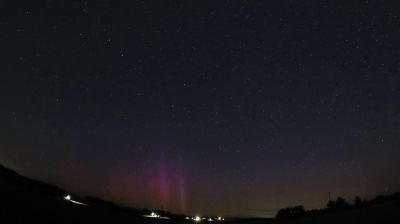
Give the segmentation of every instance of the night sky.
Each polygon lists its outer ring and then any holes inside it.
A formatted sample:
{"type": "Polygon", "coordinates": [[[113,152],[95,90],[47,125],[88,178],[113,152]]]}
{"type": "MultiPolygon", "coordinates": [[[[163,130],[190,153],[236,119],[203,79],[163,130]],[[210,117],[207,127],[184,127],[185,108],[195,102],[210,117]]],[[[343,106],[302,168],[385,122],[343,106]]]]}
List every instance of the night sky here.
{"type": "Polygon", "coordinates": [[[176,213],[248,216],[273,216],[278,208],[301,204],[308,208],[325,208],[329,191],[333,197],[342,196],[352,201],[356,194],[364,198],[400,190],[400,1],[351,0],[203,1],[113,1],[109,0],[15,1],[0,2],[0,163],[28,176],[54,184],[79,194],[95,196],[133,207],[157,209],[161,207],[176,213]]]}

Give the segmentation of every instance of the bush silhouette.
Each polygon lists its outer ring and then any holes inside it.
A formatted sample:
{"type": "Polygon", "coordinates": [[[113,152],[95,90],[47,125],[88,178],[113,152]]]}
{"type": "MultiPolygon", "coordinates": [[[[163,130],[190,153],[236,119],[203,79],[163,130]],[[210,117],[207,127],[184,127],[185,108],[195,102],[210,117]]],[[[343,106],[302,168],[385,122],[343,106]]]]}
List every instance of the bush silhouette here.
{"type": "Polygon", "coordinates": [[[354,202],[354,206],[358,207],[362,205],[362,202],[360,197],[356,196],[354,202]]]}
{"type": "Polygon", "coordinates": [[[337,201],[332,201],[332,200],[327,203],[327,208],[330,209],[344,209],[350,207],[350,205],[344,198],[340,197],[339,197],[335,200],[337,201]]]}
{"type": "Polygon", "coordinates": [[[297,206],[293,207],[285,208],[279,210],[276,217],[279,218],[288,218],[297,217],[305,215],[306,212],[303,206],[297,206]]]}
{"type": "Polygon", "coordinates": [[[346,208],[350,206],[348,202],[343,198],[342,197],[338,197],[336,201],[336,205],[338,209],[341,209],[346,208]]]}
{"type": "Polygon", "coordinates": [[[329,202],[328,200],[327,207],[329,209],[336,209],[336,202],[331,200],[329,202]]]}

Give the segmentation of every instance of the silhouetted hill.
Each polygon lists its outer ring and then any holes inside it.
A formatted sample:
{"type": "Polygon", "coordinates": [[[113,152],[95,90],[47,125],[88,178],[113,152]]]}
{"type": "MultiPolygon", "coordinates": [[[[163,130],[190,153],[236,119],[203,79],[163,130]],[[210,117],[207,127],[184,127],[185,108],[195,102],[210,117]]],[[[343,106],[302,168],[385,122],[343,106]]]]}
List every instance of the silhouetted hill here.
{"type": "MultiPolygon", "coordinates": [[[[71,199],[80,200],[77,202],[86,204],[87,205],[77,204],[64,198],[69,192],[54,186],[22,176],[15,172],[0,165],[0,224],[7,223],[109,223],[179,223],[192,223],[195,221],[189,220],[185,220],[183,215],[171,215],[172,219],[167,220],[163,219],[151,219],[141,216],[147,214],[151,211],[144,209],[140,210],[116,205],[114,203],[93,197],[80,198],[72,194],[71,199]]],[[[305,210],[300,206],[293,207],[283,210],[282,215],[293,213],[296,214],[294,218],[284,219],[226,219],[223,224],[235,223],[240,224],[248,223],[255,224],[293,224],[346,223],[363,223],[371,224],[373,223],[396,224],[400,223],[400,195],[396,194],[391,196],[381,196],[369,201],[358,202],[358,206],[355,208],[341,210],[329,211],[325,209],[308,211],[307,215],[303,216],[301,214],[305,210]]],[[[209,223],[206,221],[201,221],[201,223],[209,223]]]]}
{"type": "Polygon", "coordinates": [[[0,165],[0,223],[84,223],[100,223],[104,222],[113,223],[147,223],[152,220],[147,220],[141,217],[141,210],[124,207],[115,205],[111,202],[92,197],[80,198],[76,196],[71,197],[86,205],[76,204],[64,199],[68,192],[55,186],[51,185],[22,176],[16,172],[0,165]]]}
{"type": "Polygon", "coordinates": [[[19,193],[27,193],[22,191],[28,189],[30,194],[34,193],[35,194],[44,194],[50,196],[56,197],[57,196],[66,194],[67,192],[55,186],[42,182],[38,181],[25,177],[21,176],[16,172],[5,167],[0,164],[0,178],[2,185],[0,190],[7,190],[10,194],[20,189],[19,193]]]}

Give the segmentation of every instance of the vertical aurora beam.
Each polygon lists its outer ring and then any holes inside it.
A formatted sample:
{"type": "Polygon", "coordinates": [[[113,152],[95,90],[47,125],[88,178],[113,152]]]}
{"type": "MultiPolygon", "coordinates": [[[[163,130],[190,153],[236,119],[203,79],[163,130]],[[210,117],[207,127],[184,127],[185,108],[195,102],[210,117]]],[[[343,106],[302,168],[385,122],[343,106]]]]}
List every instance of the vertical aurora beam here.
{"type": "Polygon", "coordinates": [[[180,212],[185,213],[186,213],[186,192],[185,173],[183,167],[182,160],[180,159],[178,164],[177,171],[177,182],[178,198],[179,196],[178,200],[180,212]]]}
{"type": "Polygon", "coordinates": [[[156,183],[155,189],[157,190],[157,200],[161,209],[165,209],[165,208],[169,203],[169,177],[168,168],[165,157],[164,153],[160,153],[158,164],[157,178],[156,183]]]}
{"type": "Polygon", "coordinates": [[[148,181],[149,185],[150,196],[152,203],[153,208],[158,209],[162,209],[167,210],[173,212],[181,213],[185,213],[187,209],[187,202],[186,175],[182,158],[177,158],[160,150],[154,158],[154,166],[148,170],[151,172],[146,176],[150,177],[148,181]]]}

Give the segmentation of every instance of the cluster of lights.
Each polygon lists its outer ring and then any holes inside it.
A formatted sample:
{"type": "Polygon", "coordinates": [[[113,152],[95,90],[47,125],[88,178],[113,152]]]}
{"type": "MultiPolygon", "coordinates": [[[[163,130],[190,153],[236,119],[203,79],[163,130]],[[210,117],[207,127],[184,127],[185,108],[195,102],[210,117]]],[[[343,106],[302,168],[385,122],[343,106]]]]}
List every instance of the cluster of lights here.
{"type": "Polygon", "coordinates": [[[150,217],[159,218],[160,216],[160,215],[154,212],[153,211],[150,215],[150,217]]]}
{"type": "Polygon", "coordinates": [[[151,212],[151,214],[149,215],[144,215],[144,217],[153,218],[168,219],[170,219],[168,217],[164,217],[160,215],[155,212],[151,212]]]}
{"type": "MultiPolygon", "coordinates": [[[[214,218],[208,218],[197,216],[193,217],[186,217],[187,220],[189,220],[191,219],[196,222],[204,221],[205,220],[210,222],[215,221],[224,221],[224,218],[220,217],[214,218]]],[[[170,219],[167,217],[163,217],[158,214],[155,212],[151,212],[151,214],[149,215],[143,215],[146,217],[151,218],[155,218],[170,219]]],[[[86,204],[73,200],[72,201],[71,194],[70,196],[69,194],[64,197],[64,200],[68,201],[72,203],[82,205],[86,205],[86,204]]]]}
{"type": "MultiPolygon", "coordinates": [[[[224,218],[220,217],[214,218],[216,219],[210,218],[206,218],[198,216],[194,216],[196,217],[186,217],[186,219],[191,219],[196,222],[199,222],[203,220],[206,220],[210,222],[215,221],[224,221],[224,218]]],[[[153,212],[149,214],[151,215],[145,215],[144,217],[152,218],[169,219],[168,217],[163,217],[158,214],[154,212],[153,212]]],[[[72,200],[71,195],[69,195],[69,194],[65,196],[64,199],[65,200],[75,204],[82,205],[86,205],[84,203],[72,200]]]]}
{"type": "MultiPolygon", "coordinates": [[[[206,219],[208,218],[197,216],[193,217],[186,217],[187,220],[191,219],[195,221],[195,222],[199,222],[205,220],[210,221],[208,222],[215,221],[224,221],[224,218],[220,217],[214,218],[214,219],[210,217],[210,218],[206,219]]],[[[155,218],[170,219],[167,217],[163,217],[158,214],[155,212],[151,212],[151,214],[149,215],[145,215],[143,216],[151,218],[155,218]]],[[[72,203],[82,205],[86,205],[86,204],[73,200],[72,201],[71,194],[70,196],[69,194],[64,197],[64,200],[68,201],[72,203]]]]}
{"type": "Polygon", "coordinates": [[[224,221],[224,218],[220,217],[214,218],[209,217],[211,218],[199,217],[201,216],[197,216],[193,217],[186,217],[187,220],[191,220],[190,219],[196,222],[205,221],[210,221],[208,222],[217,221],[224,221]]]}

